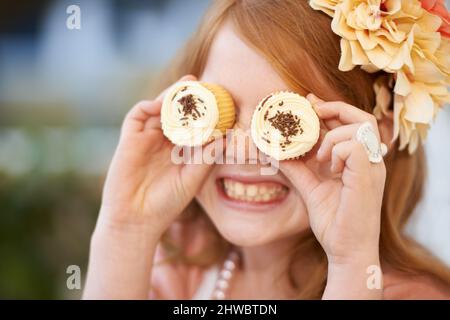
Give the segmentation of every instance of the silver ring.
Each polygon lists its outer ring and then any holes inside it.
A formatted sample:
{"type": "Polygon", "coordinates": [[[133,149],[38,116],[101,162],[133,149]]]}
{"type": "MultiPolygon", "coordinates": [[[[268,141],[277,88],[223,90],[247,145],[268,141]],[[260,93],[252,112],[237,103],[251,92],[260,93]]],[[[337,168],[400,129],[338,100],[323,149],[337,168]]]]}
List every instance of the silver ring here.
{"type": "Polygon", "coordinates": [[[364,122],[358,129],[356,133],[356,140],[361,143],[364,147],[367,153],[370,163],[379,163],[383,161],[383,156],[387,154],[387,147],[384,143],[380,143],[374,130],[372,126],[369,122],[364,122]]]}

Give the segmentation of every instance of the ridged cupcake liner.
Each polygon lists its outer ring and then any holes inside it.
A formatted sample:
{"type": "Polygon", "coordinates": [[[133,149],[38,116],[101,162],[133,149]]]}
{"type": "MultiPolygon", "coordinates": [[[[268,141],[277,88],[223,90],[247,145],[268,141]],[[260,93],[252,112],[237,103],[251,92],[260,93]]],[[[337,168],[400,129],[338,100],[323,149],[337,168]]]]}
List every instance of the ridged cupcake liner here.
{"type": "Polygon", "coordinates": [[[216,125],[215,129],[220,130],[224,135],[226,132],[226,130],[232,128],[234,124],[235,120],[235,107],[234,102],[230,94],[222,87],[218,85],[210,83],[205,82],[201,82],[202,85],[214,94],[216,101],[219,114],[219,119],[216,125]]]}

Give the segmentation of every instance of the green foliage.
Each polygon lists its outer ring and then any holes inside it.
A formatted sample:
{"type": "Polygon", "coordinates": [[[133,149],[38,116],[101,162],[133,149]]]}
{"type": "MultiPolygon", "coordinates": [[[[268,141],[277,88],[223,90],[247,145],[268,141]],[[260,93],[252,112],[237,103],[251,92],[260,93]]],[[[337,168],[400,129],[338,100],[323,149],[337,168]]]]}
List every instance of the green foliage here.
{"type": "Polygon", "coordinates": [[[87,264],[90,236],[94,227],[100,201],[101,189],[101,180],[97,177],[81,177],[74,174],[67,174],[56,176],[50,176],[38,173],[18,178],[0,175],[0,298],[17,299],[39,299],[80,298],[81,290],[71,291],[66,288],[66,268],[70,265],[79,265],[83,275],[83,284],[87,264]]]}

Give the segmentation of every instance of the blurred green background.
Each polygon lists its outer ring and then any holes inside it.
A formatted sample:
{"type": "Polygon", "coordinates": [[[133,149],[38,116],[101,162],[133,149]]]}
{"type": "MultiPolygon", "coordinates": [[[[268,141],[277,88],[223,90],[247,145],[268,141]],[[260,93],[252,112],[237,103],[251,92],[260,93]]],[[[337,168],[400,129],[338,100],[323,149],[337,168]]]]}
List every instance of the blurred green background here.
{"type": "Polygon", "coordinates": [[[152,83],[158,80],[156,76],[195,28],[208,3],[204,0],[186,1],[180,0],[162,1],[115,0],[75,1],[1,1],[0,2],[0,298],[49,299],[61,298],[68,299],[81,297],[81,290],[68,290],[66,284],[68,265],[80,265],[83,284],[85,276],[90,235],[94,227],[99,206],[103,178],[117,141],[120,123],[127,110],[141,98],[148,98],[152,83]],[[65,26],[69,14],[65,12],[69,5],[78,5],[81,12],[81,29],[70,30],[65,26]]]}

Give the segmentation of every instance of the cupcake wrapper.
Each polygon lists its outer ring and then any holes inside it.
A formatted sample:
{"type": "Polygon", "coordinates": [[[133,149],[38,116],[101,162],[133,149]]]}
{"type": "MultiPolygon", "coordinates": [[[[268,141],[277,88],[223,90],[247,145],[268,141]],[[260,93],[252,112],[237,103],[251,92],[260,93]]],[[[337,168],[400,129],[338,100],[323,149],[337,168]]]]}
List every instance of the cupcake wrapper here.
{"type": "Polygon", "coordinates": [[[232,98],[230,94],[225,89],[218,85],[205,82],[201,82],[202,85],[213,93],[216,99],[218,109],[219,113],[219,120],[215,128],[219,130],[224,134],[226,133],[226,130],[232,128],[234,124],[235,120],[235,106],[232,98]]]}

